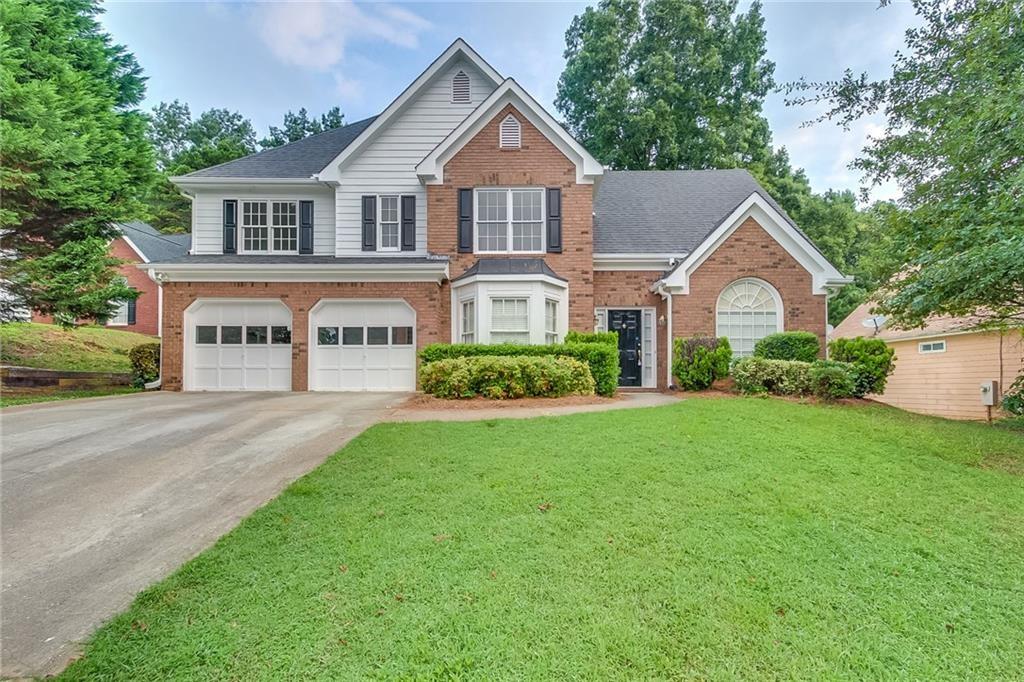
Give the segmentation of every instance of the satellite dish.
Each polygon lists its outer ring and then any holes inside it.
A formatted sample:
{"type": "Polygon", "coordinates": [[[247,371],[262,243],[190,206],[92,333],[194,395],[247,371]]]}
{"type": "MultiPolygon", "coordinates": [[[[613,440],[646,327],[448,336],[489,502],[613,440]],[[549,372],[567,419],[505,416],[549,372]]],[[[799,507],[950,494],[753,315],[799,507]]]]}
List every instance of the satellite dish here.
{"type": "Polygon", "coordinates": [[[869,317],[862,320],[862,327],[873,329],[876,333],[881,330],[885,323],[887,318],[883,315],[876,315],[869,317]]]}

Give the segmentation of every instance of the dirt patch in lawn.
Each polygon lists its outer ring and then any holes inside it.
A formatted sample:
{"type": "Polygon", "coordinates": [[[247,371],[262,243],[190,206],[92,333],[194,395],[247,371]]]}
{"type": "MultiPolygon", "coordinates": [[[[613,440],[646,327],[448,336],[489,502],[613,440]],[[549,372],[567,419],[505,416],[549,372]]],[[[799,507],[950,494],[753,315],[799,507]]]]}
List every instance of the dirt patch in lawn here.
{"type": "Polygon", "coordinates": [[[615,403],[622,399],[619,395],[613,397],[573,395],[556,398],[528,398],[505,400],[493,400],[481,397],[477,397],[469,399],[444,399],[421,393],[409,398],[396,409],[403,410],[439,410],[496,409],[508,408],[512,409],[531,408],[540,408],[604,404],[615,403]]]}
{"type": "Polygon", "coordinates": [[[996,470],[1016,476],[1024,476],[1024,459],[1005,453],[998,452],[987,454],[978,462],[978,466],[983,469],[987,469],[996,470]]]}

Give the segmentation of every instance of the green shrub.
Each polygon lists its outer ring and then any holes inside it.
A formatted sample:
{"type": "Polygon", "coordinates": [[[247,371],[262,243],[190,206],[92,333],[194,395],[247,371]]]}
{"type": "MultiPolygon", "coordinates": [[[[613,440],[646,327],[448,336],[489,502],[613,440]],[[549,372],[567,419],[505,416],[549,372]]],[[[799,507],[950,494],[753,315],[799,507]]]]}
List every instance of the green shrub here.
{"type": "Polygon", "coordinates": [[[587,364],[594,380],[597,394],[608,396],[613,395],[618,388],[619,372],[619,356],[617,347],[607,343],[567,343],[544,345],[499,344],[490,345],[482,344],[431,344],[420,350],[419,355],[422,365],[430,364],[441,360],[462,357],[491,356],[544,356],[549,355],[571,357],[587,364]]]}
{"type": "Polygon", "coordinates": [[[678,338],[674,340],[673,359],[673,374],[678,382],[678,386],[684,390],[703,390],[709,388],[715,380],[728,376],[732,352],[727,338],[697,336],[686,338],[678,338]]]}
{"type": "Polygon", "coordinates": [[[568,344],[571,343],[604,343],[611,344],[618,347],[618,335],[615,331],[597,332],[584,332],[570,331],[566,334],[564,342],[568,344]]]}
{"type": "Polygon", "coordinates": [[[133,384],[139,386],[156,380],[160,375],[160,343],[145,343],[133,347],[129,352],[129,358],[132,368],[133,384]]]}
{"type": "Polygon", "coordinates": [[[859,337],[851,339],[847,338],[835,339],[829,345],[830,359],[853,364],[856,372],[855,383],[856,383],[855,396],[862,397],[868,394],[880,394],[884,392],[887,380],[894,368],[894,350],[882,340],[859,337]]]}
{"type": "Polygon", "coordinates": [[[1024,373],[1013,382],[1008,390],[1004,392],[1004,396],[1001,402],[1002,409],[1008,413],[1015,415],[1024,415],[1024,373]]]}
{"type": "Polygon", "coordinates": [[[811,363],[799,361],[774,360],[757,357],[749,357],[738,360],[733,366],[732,373],[738,389],[745,393],[759,394],[768,393],[783,395],[805,395],[811,392],[811,380],[810,375],[811,363]]]}
{"type": "Polygon", "coordinates": [[[446,359],[422,365],[420,371],[420,382],[424,392],[443,398],[470,398],[478,395],[493,399],[512,399],[528,397],[558,397],[571,394],[593,395],[595,383],[587,364],[571,357],[559,356],[519,356],[471,356],[446,359]]]}
{"type": "Polygon", "coordinates": [[[812,362],[818,358],[820,347],[818,338],[814,333],[803,331],[793,331],[772,334],[763,338],[756,343],[753,352],[753,356],[767,359],[812,362]]]}
{"type": "Polygon", "coordinates": [[[834,400],[853,397],[856,391],[856,380],[857,374],[854,364],[843,362],[818,360],[811,364],[810,373],[810,388],[813,395],[825,400],[834,400]]]}

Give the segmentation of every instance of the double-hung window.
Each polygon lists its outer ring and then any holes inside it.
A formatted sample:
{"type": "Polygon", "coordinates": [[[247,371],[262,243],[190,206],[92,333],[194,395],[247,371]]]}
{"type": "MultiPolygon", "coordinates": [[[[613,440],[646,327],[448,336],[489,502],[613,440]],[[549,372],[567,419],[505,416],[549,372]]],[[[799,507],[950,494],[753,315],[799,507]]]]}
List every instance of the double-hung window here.
{"type": "Polygon", "coordinates": [[[468,300],[461,303],[461,316],[460,339],[460,343],[474,343],[476,338],[475,332],[476,328],[475,300],[468,300]]]}
{"type": "Polygon", "coordinates": [[[492,343],[529,343],[530,339],[529,312],[529,298],[492,298],[491,303],[491,332],[490,339],[492,343]]]}
{"type": "Polygon", "coordinates": [[[379,196],[380,212],[380,218],[378,222],[378,249],[382,251],[396,251],[400,249],[400,206],[399,195],[379,196]]]}
{"type": "Polygon", "coordinates": [[[538,253],[544,251],[543,236],[543,212],[544,190],[540,188],[501,189],[486,188],[476,190],[476,251],[483,253],[538,253]]]}
{"type": "Polygon", "coordinates": [[[250,200],[242,202],[241,219],[242,253],[298,253],[298,210],[296,201],[273,201],[250,200]]]}
{"type": "Polygon", "coordinates": [[[558,317],[558,302],[551,299],[545,299],[545,343],[550,344],[557,343],[558,337],[557,329],[558,317]]]}

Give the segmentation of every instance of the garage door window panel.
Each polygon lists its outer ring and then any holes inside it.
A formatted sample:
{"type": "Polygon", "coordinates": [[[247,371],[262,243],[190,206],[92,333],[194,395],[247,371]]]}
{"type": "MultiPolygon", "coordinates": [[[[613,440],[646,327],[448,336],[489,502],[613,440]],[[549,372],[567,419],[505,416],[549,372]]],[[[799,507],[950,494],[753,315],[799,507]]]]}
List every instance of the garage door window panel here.
{"type": "Polygon", "coordinates": [[[318,337],[318,345],[323,346],[337,346],[339,343],[339,327],[318,327],[317,331],[318,337]]]}
{"type": "Polygon", "coordinates": [[[363,327],[343,327],[342,336],[342,344],[346,346],[355,346],[364,344],[364,340],[363,327]]]}
{"type": "Polygon", "coordinates": [[[268,342],[267,327],[263,326],[246,326],[246,344],[255,345],[264,345],[268,342]]]}
{"type": "Polygon", "coordinates": [[[367,345],[388,345],[389,339],[389,327],[367,327],[367,345]]]}
{"type": "Polygon", "coordinates": [[[271,343],[276,345],[285,344],[291,344],[291,331],[289,327],[283,326],[273,326],[271,329],[271,343]]]}
{"type": "Polygon", "coordinates": [[[214,345],[217,343],[218,329],[216,325],[200,325],[196,327],[196,343],[206,345],[214,345]]]}
{"type": "Polygon", "coordinates": [[[413,344],[413,327],[403,326],[405,327],[391,327],[392,337],[392,345],[401,346],[408,346],[413,344]]]}
{"type": "Polygon", "coordinates": [[[222,345],[240,345],[242,342],[242,326],[222,326],[220,336],[222,345]]]}

